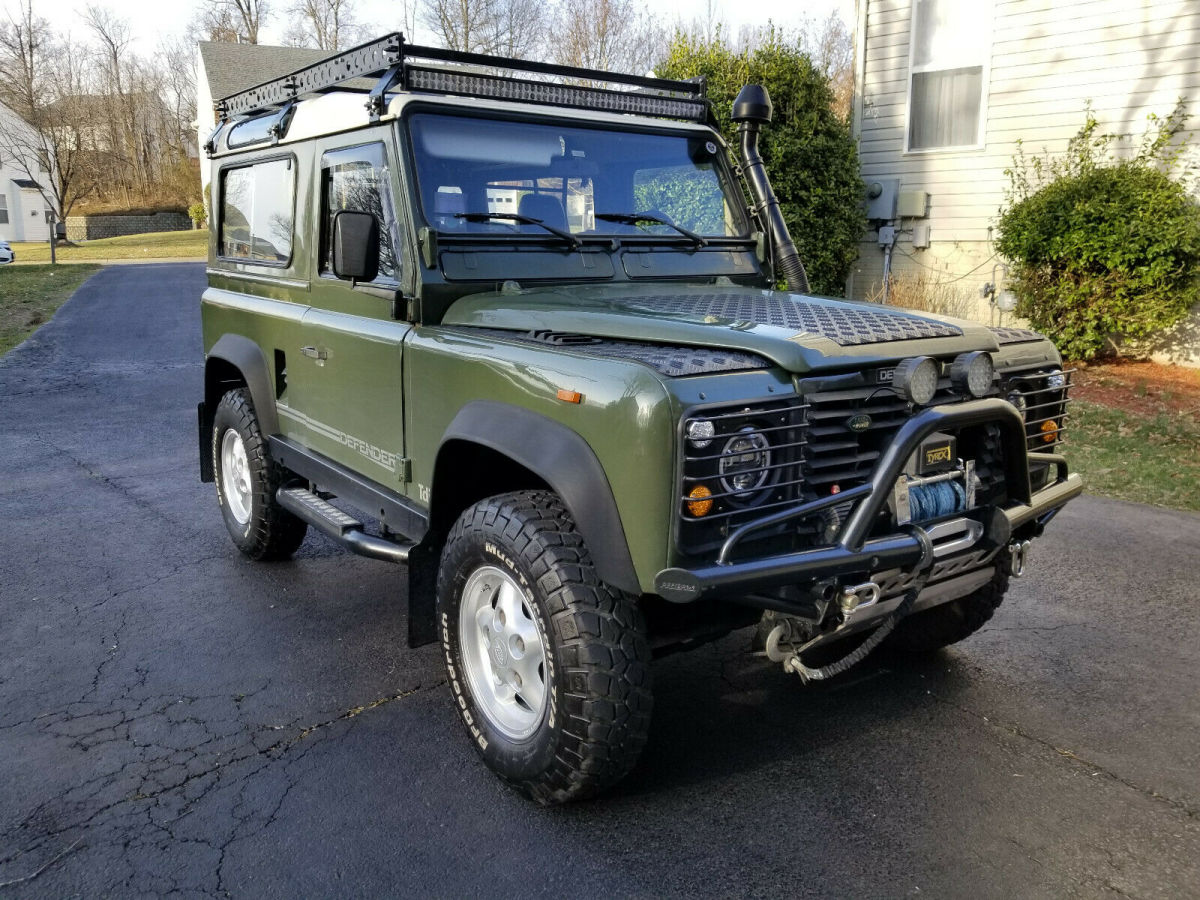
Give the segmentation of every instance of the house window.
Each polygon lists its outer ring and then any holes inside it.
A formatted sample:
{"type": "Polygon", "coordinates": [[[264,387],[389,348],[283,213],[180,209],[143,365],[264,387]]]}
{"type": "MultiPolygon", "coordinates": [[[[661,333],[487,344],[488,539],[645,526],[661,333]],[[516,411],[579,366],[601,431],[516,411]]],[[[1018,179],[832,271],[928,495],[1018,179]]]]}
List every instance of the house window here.
{"type": "Polygon", "coordinates": [[[0,194],[0,224],[9,224],[9,214],[7,204],[7,198],[5,194],[0,194]]]}
{"type": "Polygon", "coordinates": [[[221,197],[220,256],[271,265],[286,265],[291,257],[295,178],[293,162],[289,157],[226,170],[221,175],[221,197]]]}
{"type": "Polygon", "coordinates": [[[910,74],[907,149],[911,151],[980,147],[983,143],[984,100],[991,50],[991,0],[913,0],[910,46],[910,74]]]}

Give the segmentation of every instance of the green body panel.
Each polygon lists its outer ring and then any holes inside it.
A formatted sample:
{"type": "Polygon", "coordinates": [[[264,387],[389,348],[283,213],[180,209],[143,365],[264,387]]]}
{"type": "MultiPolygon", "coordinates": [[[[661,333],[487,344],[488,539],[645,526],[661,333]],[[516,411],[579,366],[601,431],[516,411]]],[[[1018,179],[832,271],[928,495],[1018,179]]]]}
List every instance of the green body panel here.
{"type": "MultiPolygon", "coordinates": [[[[615,360],[585,359],[567,351],[544,350],[438,327],[415,328],[406,347],[405,391],[408,398],[406,426],[417,496],[426,498],[439,487],[433,483],[434,465],[446,429],[464,405],[478,399],[510,404],[559,422],[579,434],[592,448],[606,472],[615,499],[638,578],[646,589],[652,589],[654,575],[667,559],[674,491],[676,405],[659,375],[647,367],[615,360]],[[568,403],[556,398],[560,388],[581,393],[581,403],[568,403]]],[[[506,488],[497,484],[497,494],[506,488]]]]}

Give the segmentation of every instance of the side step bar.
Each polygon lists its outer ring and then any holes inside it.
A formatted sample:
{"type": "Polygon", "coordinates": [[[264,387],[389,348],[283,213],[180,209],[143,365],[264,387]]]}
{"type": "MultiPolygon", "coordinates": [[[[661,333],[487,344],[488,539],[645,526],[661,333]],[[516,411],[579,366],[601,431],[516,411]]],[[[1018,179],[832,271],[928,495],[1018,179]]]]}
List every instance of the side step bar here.
{"type": "Polygon", "coordinates": [[[401,544],[365,533],[363,524],[310,491],[301,487],[281,487],[276,494],[277,502],[291,513],[330,537],[358,555],[395,563],[407,564],[410,549],[416,545],[409,543],[401,544]]]}

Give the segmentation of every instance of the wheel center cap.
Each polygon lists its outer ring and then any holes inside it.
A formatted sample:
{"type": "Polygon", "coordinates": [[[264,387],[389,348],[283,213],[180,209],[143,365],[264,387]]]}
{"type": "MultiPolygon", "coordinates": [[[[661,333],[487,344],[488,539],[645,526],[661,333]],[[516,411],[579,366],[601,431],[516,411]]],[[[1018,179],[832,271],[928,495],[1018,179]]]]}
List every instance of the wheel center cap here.
{"type": "Polygon", "coordinates": [[[496,636],[493,640],[490,647],[490,652],[493,660],[497,667],[507,667],[509,656],[505,642],[502,636],[496,636]]]}

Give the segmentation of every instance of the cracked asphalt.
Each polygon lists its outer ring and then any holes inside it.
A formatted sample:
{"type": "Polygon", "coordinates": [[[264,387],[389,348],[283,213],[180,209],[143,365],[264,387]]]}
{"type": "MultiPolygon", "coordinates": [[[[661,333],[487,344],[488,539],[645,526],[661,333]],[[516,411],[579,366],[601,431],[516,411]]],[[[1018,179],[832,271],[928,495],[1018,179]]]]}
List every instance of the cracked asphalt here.
{"type": "Polygon", "coordinates": [[[602,800],[555,810],[537,809],[498,783],[478,761],[449,702],[437,649],[406,650],[402,581],[393,567],[348,555],[313,534],[292,562],[256,565],[240,557],[226,536],[210,486],[198,483],[194,420],[202,380],[197,301],[205,278],[202,264],[104,268],[29,341],[0,361],[0,687],[0,892],[14,896],[742,895],[769,896],[1174,897],[1200,894],[1200,596],[1193,571],[1200,558],[1200,517],[1087,497],[1068,507],[1034,551],[1032,567],[983,633],[927,661],[878,656],[834,683],[809,688],[748,653],[747,633],[656,664],[656,718],[647,750],[633,775],[602,800]]]}

